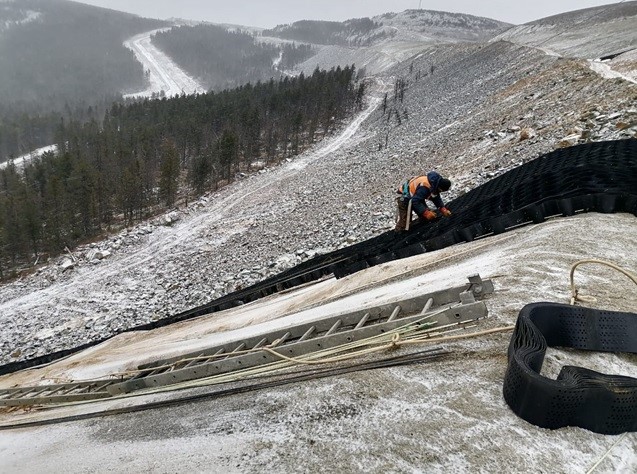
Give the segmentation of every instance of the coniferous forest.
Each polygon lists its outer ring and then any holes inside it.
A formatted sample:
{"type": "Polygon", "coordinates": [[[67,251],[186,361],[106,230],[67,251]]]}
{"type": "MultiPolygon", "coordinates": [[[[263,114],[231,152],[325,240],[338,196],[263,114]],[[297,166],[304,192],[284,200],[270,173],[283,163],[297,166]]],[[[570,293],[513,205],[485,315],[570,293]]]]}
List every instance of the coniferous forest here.
{"type": "Polygon", "coordinates": [[[219,90],[251,82],[268,80],[272,77],[278,78],[281,74],[273,67],[280,55],[281,65],[289,69],[296,63],[305,60],[314,53],[308,45],[287,45],[281,49],[277,46],[258,41],[250,34],[240,31],[231,31],[222,26],[202,24],[195,26],[183,26],[155,34],[152,38],[153,44],[166,53],[191,75],[195,77],[208,89],[219,90]]]}
{"type": "Polygon", "coordinates": [[[220,92],[160,99],[150,99],[130,104],[115,104],[106,112],[103,121],[61,121],[56,131],[57,154],[47,153],[19,169],[13,164],[0,171],[0,276],[6,277],[8,268],[31,263],[43,254],[55,254],[106,232],[151,216],[174,205],[180,197],[194,197],[232,181],[238,172],[249,171],[256,161],[273,164],[284,158],[298,153],[332,130],[345,117],[362,104],[365,83],[355,83],[354,66],[323,71],[317,69],[312,75],[259,82],[220,92]]]}
{"type": "Polygon", "coordinates": [[[262,36],[272,36],[291,40],[317,44],[352,46],[362,46],[380,39],[387,34],[380,29],[381,24],[368,18],[349,19],[343,22],[311,20],[302,20],[290,24],[280,25],[272,29],[262,30],[262,36]]]}

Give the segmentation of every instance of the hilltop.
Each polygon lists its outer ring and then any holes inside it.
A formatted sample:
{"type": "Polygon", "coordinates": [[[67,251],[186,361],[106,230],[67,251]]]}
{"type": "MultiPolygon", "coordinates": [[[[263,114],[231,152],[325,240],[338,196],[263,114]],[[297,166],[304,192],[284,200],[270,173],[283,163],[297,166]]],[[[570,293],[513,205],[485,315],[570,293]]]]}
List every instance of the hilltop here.
{"type": "Polygon", "coordinates": [[[470,41],[483,41],[507,29],[513,25],[495,20],[470,15],[427,10],[408,10],[398,13],[388,13],[370,18],[353,19],[342,22],[312,21],[305,20],[286,25],[280,25],[272,29],[259,31],[262,36],[273,36],[285,39],[315,44],[349,46],[368,46],[390,40],[394,42],[412,41],[436,43],[470,41]]]}
{"type": "Polygon", "coordinates": [[[637,2],[629,1],[609,6],[602,6],[564,13],[514,27],[495,37],[494,40],[505,40],[551,50],[572,57],[592,59],[616,56],[634,49],[635,16],[637,12],[637,2]]]}

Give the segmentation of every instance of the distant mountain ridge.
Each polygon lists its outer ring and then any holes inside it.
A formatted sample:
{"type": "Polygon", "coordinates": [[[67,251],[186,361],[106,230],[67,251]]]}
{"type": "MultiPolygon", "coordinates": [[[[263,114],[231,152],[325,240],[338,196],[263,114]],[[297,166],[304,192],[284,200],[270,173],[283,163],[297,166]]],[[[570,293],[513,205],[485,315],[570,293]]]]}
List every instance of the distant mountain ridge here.
{"type": "Polygon", "coordinates": [[[464,14],[427,10],[407,10],[399,13],[388,13],[370,18],[349,19],[343,22],[336,22],[304,20],[262,31],[262,36],[273,36],[285,39],[318,44],[348,46],[369,46],[385,40],[408,41],[450,42],[471,41],[483,41],[492,37],[511,27],[510,24],[487,18],[464,14]]]}
{"type": "Polygon", "coordinates": [[[628,50],[637,48],[637,1],[625,2],[584,9],[555,15],[514,27],[493,38],[493,40],[504,40],[526,45],[549,49],[561,54],[576,57],[592,59],[622,53],[628,50]]]}

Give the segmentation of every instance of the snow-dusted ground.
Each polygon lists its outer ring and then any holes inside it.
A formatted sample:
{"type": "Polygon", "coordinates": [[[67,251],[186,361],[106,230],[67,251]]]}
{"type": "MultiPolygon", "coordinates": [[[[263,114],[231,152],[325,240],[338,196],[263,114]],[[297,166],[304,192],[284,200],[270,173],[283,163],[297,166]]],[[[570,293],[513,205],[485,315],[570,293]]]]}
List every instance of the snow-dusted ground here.
{"type": "MultiPolygon", "coordinates": [[[[444,344],[454,355],[434,363],[346,375],[141,413],[57,425],[0,432],[0,466],[9,472],[82,472],[100,470],[108,459],[118,459],[113,472],[148,471],[163,472],[203,470],[213,472],[315,472],[328,467],[329,472],[496,472],[587,472],[603,457],[596,472],[633,472],[637,467],[637,435],[606,436],[573,427],[553,431],[538,428],[514,416],[501,396],[509,333],[444,344]]],[[[485,300],[490,314],[476,330],[512,324],[523,304],[540,301],[569,302],[568,272],[574,261],[593,256],[617,261],[629,268],[637,268],[637,254],[630,236],[635,224],[635,216],[589,214],[558,220],[408,259],[385,264],[338,280],[325,280],[284,295],[275,295],[251,304],[148,333],[130,333],[48,367],[3,378],[2,383],[33,384],[107,375],[138,363],[327,317],[355,309],[370,308],[407,297],[465,283],[467,276],[478,272],[494,281],[496,292],[485,300]]],[[[582,293],[599,298],[594,307],[634,311],[632,282],[603,267],[579,267],[575,280],[582,293]]],[[[550,349],[542,373],[554,378],[562,365],[578,365],[602,372],[637,377],[636,356],[587,353],[550,349]]],[[[205,387],[169,394],[157,394],[43,411],[0,416],[0,423],[46,419],[52,416],[68,416],[205,393],[205,387]]]]}
{"type": "MultiPolygon", "coordinates": [[[[575,136],[574,142],[635,137],[635,84],[621,80],[607,80],[591,71],[586,63],[551,57],[529,48],[500,42],[487,45],[428,46],[410,61],[386,69],[382,80],[390,90],[397,76],[410,83],[403,103],[390,100],[387,114],[373,100],[351,128],[288,163],[245,178],[178,211],[181,220],[169,227],[141,225],[94,245],[112,250],[112,256],[97,262],[81,255],[96,249],[73,249],[80,259],[75,269],[63,272],[54,260],[33,276],[0,287],[2,348],[16,357],[85,342],[93,330],[103,337],[117,324],[126,327],[145,321],[156,312],[171,313],[206,302],[219,294],[261,279],[284,256],[291,264],[313,250],[336,248],[378,233],[392,225],[394,185],[406,176],[435,167],[452,178],[457,194],[555,148],[565,136],[575,136]],[[415,78],[435,65],[435,73],[415,78]],[[520,129],[532,130],[524,140],[520,129]]],[[[0,472],[62,471],[245,472],[590,472],[636,472],[637,435],[602,436],[577,428],[543,431],[515,417],[501,396],[509,335],[503,334],[447,344],[454,356],[431,364],[358,373],[165,409],[53,426],[0,432],[0,472]]],[[[485,300],[490,313],[480,329],[512,323],[523,304],[540,301],[568,302],[568,269],[577,259],[595,257],[614,261],[636,271],[635,216],[587,214],[549,222],[373,268],[340,280],[328,280],[245,306],[148,333],[124,334],[90,351],[51,366],[0,379],[1,384],[98,375],[148,359],[271,328],[463,283],[472,272],[494,279],[497,293],[485,300]]],[[[602,267],[585,267],[575,275],[583,293],[596,296],[599,308],[635,311],[634,285],[622,276],[602,267]]],[[[561,365],[573,363],[604,372],[635,376],[636,356],[553,350],[547,355],[544,372],[553,378],[561,365]]],[[[40,414],[14,413],[6,419],[30,419],[40,414]]]]}
{"type": "MultiPolygon", "coordinates": [[[[55,153],[57,150],[57,145],[50,145],[48,146],[42,147],[34,150],[27,154],[19,156],[12,160],[13,164],[17,167],[20,168],[27,162],[33,159],[42,155],[47,152],[51,152],[55,153]]],[[[0,169],[3,169],[7,167],[9,163],[9,161],[0,163],[0,169]]]]}
{"type": "Polygon", "coordinates": [[[197,81],[185,72],[169,57],[151,43],[151,35],[171,28],[165,28],[150,31],[135,36],[124,42],[124,46],[132,50],[138,59],[149,73],[150,86],[148,90],[126,94],[124,98],[149,97],[155,94],[159,94],[163,91],[167,97],[185,94],[202,93],[206,91],[197,81]]]}
{"type": "Polygon", "coordinates": [[[633,78],[612,69],[610,64],[596,60],[590,60],[589,63],[591,69],[604,77],[609,79],[620,78],[624,79],[637,85],[637,80],[633,78]]]}

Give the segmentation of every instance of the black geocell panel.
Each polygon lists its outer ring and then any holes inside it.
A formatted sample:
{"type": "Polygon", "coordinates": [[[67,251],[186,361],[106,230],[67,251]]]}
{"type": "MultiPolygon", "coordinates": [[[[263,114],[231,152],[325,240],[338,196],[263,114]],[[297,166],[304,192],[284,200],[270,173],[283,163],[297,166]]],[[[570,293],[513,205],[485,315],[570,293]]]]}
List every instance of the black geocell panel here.
{"type": "Polygon", "coordinates": [[[400,237],[384,234],[378,237],[351,247],[352,253],[347,260],[336,264],[334,270],[337,279],[350,274],[365,266],[362,261],[372,267],[382,254],[381,260],[388,261],[391,257],[402,258],[405,249],[416,243],[424,244],[424,251],[414,247],[412,255],[426,251],[436,250],[458,243],[472,240],[483,236],[501,233],[512,227],[528,223],[539,223],[548,217],[557,215],[568,216],[576,213],[593,211],[606,213],[625,212],[637,215],[637,139],[591,143],[557,150],[510,171],[459,197],[447,205],[454,212],[451,218],[438,220],[432,223],[416,223],[407,236],[400,237]]]}
{"type": "MultiPolygon", "coordinates": [[[[403,236],[390,231],[368,240],[327,254],[317,256],[275,276],[197,307],[169,317],[122,331],[150,330],[203,315],[235,307],[287,289],[331,275],[340,278],[374,265],[439,249],[488,235],[504,232],[511,227],[529,223],[538,223],[551,216],[558,215],[568,216],[580,212],[594,211],[606,213],[621,212],[637,214],[637,139],[597,142],[557,150],[507,172],[450,202],[447,206],[454,212],[451,217],[424,224],[416,222],[408,234],[403,236]]],[[[75,348],[0,366],[0,375],[53,361],[84,348],[103,342],[110,337],[75,348]]]]}
{"type": "Polygon", "coordinates": [[[564,366],[556,379],[550,379],[540,374],[547,347],[562,347],[593,351],[637,353],[637,314],[599,310],[554,303],[533,303],[525,306],[520,312],[508,350],[509,364],[504,378],[503,395],[510,408],[523,419],[542,428],[555,429],[568,426],[576,426],[603,434],[615,434],[637,431],[637,379],[626,376],[604,374],[580,367],[564,366]]]}

